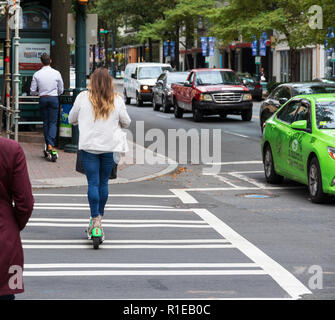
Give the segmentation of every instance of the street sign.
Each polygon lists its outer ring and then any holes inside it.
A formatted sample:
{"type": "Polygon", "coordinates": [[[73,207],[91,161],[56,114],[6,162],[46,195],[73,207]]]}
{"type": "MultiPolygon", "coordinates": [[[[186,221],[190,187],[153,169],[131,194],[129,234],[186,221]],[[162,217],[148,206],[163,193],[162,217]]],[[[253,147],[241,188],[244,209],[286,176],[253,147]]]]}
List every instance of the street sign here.
{"type": "Polygon", "coordinates": [[[256,65],[260,65],[261,63],[261,56],[255,56],[255,63],[256,65]]]}
{"type": "Polygon", "coordinates": [[[207,37],[201,37],[201,41],[202,53],[203,56],[207,56],[207,37]]]}
{"type": "Polygon", "coordinates": [[[166,57],[168,56],[169,50],[169,43],[168,41],[164,41],[163,44],[163,56],[166,57]]]}
{"type": "Polygon", "coordinates": [[[210,56],[214,56],[215,54],[215,38],[213,37],[208,37],[209,46],[209,50],[208,55],[210,56]]]}
{"type": "MultiPolygon", "coordinates": [[[[98,24],[98,15],[96,14],[87,14],[86,17],[86,44],[91,45],[96,45],[98,42],[97,34],[98,24]]],[[[67,32],[67,44],[74,44],[75,42],[76,37],[75,30],[75,15],[69,13],[67,23],[68,23],[67,32]]]]}
{"type": "Polygon", "coordinates": [[[266,48],[267,36],[266,32],[263,32],[260,38],[259,45],[259,55],[262,56],[266,56],[266,48]]]}
{"type": "Polygon", "coordinates": [[[253,40],[251,44],[252,52],[252,56],[257,56],[257,53],[258,49],[257,51],[258,44],[258,40],[254,40],[254,42],[253,40]]]}

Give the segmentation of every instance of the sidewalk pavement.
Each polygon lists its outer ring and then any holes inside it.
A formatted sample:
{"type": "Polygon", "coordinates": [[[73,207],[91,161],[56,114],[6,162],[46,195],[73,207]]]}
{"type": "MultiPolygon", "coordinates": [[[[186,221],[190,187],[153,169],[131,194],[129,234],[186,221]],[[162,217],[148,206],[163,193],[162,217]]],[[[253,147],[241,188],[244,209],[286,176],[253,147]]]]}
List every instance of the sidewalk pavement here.
{"type": "MultiPolygon", "coordinates": [[[[75,171],[76,161],[76,153],[67,153],[62,150],[58,150],[59,157],[56,162],[51,162],[45,159],[43,153],[44,140],[42,132],[38,132],[29,133],[19,132],[19,141],[26,157],[29,174],[33,189],[46,188],[65,187],[82,186],[87,185],[87,181],[85,175],[75,171]]],[[[142,164],[136,163],[136,150],[140,150],[145,153],[146,157],[150,160],[157,156],[150,150],[144,148],[128,140],[129,146],[129,152],[125,154],[122,160],[118,166],[118,178],[114,180],[109,180],[109,183],[124,183],[137,182],[155,178],[175,171],[179,167],[177,163],[164,157],[165,159],[164,164],[156,164],[152,165],[148,163],[142,164]]]]}

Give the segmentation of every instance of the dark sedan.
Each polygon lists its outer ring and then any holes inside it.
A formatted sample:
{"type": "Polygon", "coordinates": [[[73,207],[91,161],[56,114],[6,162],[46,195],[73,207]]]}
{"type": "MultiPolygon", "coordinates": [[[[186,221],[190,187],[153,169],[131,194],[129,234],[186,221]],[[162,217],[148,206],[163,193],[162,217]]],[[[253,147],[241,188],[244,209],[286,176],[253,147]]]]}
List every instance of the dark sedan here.
{"type": "Polygon", "coordinates": [[[252,98],[258,101],[261,101],[262,99],[262,90],[263,92],[262,86],[257,80],[248,73],[237,73],[237,74],[243,83],[249,90],[252,95],[252,98]]]}
{"type": "Polygon", "coordinates": [[[173,101],[171,85],[173,83],[184,83],[186,80],[189,72],[168,72],[168,71],[161,74],[158,78],[156,84],[153,89],[153,99],[152,103],[153,107],[153,110],[158,111],[160,110],[160,107],[162,107],[165,113],[169,112],[173,105],[173,101]]]}
{"type": "Polygon", "coordinates": [[[295,83],[290,83],[282,84],[275,88],[263,103],[261,104],[259,117],[260,121],[261,130],[263,131],[263,126],[265,122],[272,114],[276,112],[279,107],[285,103],[291,98],[298,95],[305,94],[331,93],[335,93],[335,84],[332,84],[320,82],[300,82],[295,83]]]}

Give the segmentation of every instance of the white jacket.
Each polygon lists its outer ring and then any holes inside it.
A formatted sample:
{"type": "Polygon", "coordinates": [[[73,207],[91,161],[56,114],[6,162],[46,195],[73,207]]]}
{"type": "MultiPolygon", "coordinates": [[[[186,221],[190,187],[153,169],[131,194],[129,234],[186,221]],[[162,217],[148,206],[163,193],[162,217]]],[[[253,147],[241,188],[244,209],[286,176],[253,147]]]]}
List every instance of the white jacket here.
{"type": "Polygon", "coordinates": [[[121,128],[125,128],[129,127],[131,120],[126,110],[126,107],[122,98],[118,95],[116,95],[114,101],[115,109],[111,113],[107,120],[99,119],[94,121],[93,107],[89,99],[89,91],[83,91],[77,96],[68,118],[70,124],[71,123],[79,126],[79,140],[78,149],[80,150],[102,152],[127,152],[129,148],[127,143],[126,134],[121,128]]]}

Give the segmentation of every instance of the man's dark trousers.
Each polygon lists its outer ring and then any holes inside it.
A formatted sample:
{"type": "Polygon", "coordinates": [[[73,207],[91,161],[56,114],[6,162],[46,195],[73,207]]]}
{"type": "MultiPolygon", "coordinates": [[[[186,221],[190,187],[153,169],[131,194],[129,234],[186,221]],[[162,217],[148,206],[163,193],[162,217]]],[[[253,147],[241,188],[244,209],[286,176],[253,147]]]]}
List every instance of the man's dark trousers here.
{"type": "Polygon", "coordinates": [[[55,142],[57,131],[57,127],[59,111],[59,105],[58,96],[41,96],[39,102],[40,110],[43,122],[43,127],[45,140],[47,145],[55,146],[55,142]]]}

